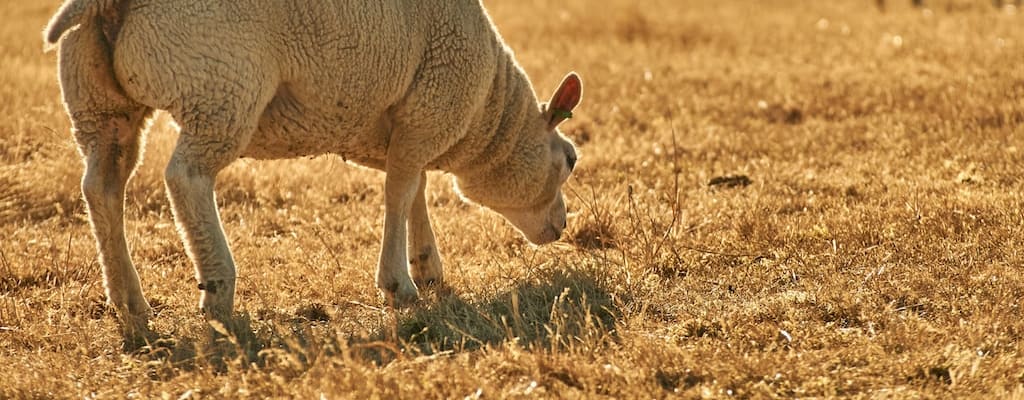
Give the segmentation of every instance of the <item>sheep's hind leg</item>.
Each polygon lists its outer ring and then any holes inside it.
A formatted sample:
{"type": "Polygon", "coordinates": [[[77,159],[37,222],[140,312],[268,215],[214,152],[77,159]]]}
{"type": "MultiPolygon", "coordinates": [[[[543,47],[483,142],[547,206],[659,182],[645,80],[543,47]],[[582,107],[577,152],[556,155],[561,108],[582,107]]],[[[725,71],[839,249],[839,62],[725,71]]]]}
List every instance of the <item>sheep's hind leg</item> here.
{"type": "Polygon", "coordinates": [[[385,193],[385,213],[384,230],[376,280],[377,286],[393,306],[399,307],[408,305],[418,300],[418,291],[409,274],[407,247],[407,223],[421,178],[422,171],[411,171],[401,168],[389,162],[386,170],[385,193]]]}
{"type": "Polygon", "coordinates": [[[236,267],[221,222],[215,200],[214,187],[216,174],[238,157],[241,150],[251,134],[250,130],[225,129],[216,133],[209,128],[198,128],[198,124],[186,123],[165,173],[165,179],[172,208],[188,254],[195,267],[196,278],[201,291],[200,308],[208,319],[230,326],[236,279],[236,267]]]}
{"type": "Polygon", "coordinates": [[[76,138],[85,157],[86,168],[82,181],[82,191],[87,204],[94,235],[97,241],[108,301],[116,311],[126,348],[136,347],[146,338],[148,331],[147,325],[153,311],[144,297],[137,271],[132,262],[125,238],[123,213],[126,184],[131,176],[139,158],[140,129],[147,113],[144,109],[126,113],[100,114],[76,113],[73,118],[76,138]]]}
{"type": "Polygon", "coordinates": [[[96,239],[108,302],[115,310],[127,350],[142,344],[149,337],[148,322],[153,311],[144,296],[138,274],[130,256],[124,233],[124,208],[125,188],[140,159],[142,130],[151,110],[127,97],[116,82],[110,60],[110,49],[95,25],[84,25],[79,29],[69,32],[63,39],[59,56],[59,73],[63,98],[71,119],[74,136],[86,163],[81,186],[88,210],[93,233],[96,239]]]}
{"type": "Polygon", "coordinates": [[[409,218],[409,245],[408,252],[410,273],[417,287],[443,283],[443,272],[442,265],[434,234],[432,230],[427,208],[425,196],[426,176],[425,172],[420,174],[420,180],[409,218]]]}

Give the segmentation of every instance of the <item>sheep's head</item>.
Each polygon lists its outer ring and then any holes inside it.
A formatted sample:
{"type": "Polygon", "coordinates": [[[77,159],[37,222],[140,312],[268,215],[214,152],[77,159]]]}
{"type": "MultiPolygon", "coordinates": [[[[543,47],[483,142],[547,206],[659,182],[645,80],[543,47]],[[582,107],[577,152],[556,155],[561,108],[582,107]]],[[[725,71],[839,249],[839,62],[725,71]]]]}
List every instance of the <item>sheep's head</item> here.
{"type": "Polygon", "coordinates": [[[574,72],[566,76],[549,103],[540,105],[537,114],[533,114],[523,127],[524,132],[508,160],[485,174],[468,179],[457,179],[458,188],[464,197],[481,204],[501,214],[519,230],[533,244],[545,244],[559,239],[566,226],[566,208],[562,188],[576,164],[577,154],[573,143],[559,132],[557,126],[566,119],[571,118],[572,111],[581,99],[582,86],[579,78],[574,72]]]}

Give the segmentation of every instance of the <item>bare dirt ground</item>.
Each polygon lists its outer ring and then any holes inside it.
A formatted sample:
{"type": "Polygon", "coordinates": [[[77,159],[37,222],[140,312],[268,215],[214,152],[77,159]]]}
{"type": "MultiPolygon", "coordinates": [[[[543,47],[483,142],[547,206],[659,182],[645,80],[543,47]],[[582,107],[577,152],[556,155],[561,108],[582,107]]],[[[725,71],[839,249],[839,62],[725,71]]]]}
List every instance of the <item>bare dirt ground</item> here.
{"type": "Polygon", "coordinates": [[[933,1],[927,10],[892,1],[883,13],[871,1],[486,1],[493,18],[544,98],[569,69],[585,78],[584,102],[566,128],[583,155],[568,188],[572,216],[566,238],[554,245],[533,248],[496,214],[461,202],[444,174],[430,175],[428,199],[446,268],[448,289],[427,291],[421,307],[388,311],[372,283],[382,225],[382,174],[329,157],[275,162],[239,161],[219,176],[218,201],[240,270],[237,310],[247,330],[217,347],[207,342],[208,329],[196,309],[198,293],[163,190],[162,171],[177,133],[164,115],[153,120],[144,161],[127,191],[127,235],[147,295],[158,312],[151,327],[168,339],[148,350],[124,353],[111,309],[105,306],[100,270],[78,185],[82,168],[59,97],[53,54],[42,54],[40,32],[58,1],[9,0],[0,3],[0,205],[0,398],[197,398],[201,397],[396,398],[623,398],[704,397],[1007,398],[1024,396],[1024,274],[1024,179],[1024,15],[1012,8],[996,9],[987,1],[933,1]]]}

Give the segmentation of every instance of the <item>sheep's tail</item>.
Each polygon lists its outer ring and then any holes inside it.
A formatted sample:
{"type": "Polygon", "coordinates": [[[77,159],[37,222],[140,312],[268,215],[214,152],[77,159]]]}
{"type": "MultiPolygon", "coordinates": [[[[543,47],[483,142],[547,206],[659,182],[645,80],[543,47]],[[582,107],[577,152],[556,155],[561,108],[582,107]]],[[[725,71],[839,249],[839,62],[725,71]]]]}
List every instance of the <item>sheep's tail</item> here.
{"type": "Polygon", "coordinates": [[[63,5],[51,19],[44,31],[44,43],[46,51],[52,49],[57,43],[66,31],[77,25],[81,24],[98,16],[106,13],[115,8],[121,0],[68,0],[63,5]]]}

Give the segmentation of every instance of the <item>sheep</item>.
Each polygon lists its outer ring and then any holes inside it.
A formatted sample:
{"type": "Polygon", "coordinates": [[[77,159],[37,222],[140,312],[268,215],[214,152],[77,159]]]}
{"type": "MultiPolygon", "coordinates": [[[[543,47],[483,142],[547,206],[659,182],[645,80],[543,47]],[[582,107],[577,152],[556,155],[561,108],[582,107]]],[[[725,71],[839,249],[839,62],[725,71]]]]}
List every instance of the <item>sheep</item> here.
{"type": "Polygon", "coordinates": [[[449,172],[461,198],[499,212],[533,244],[557,241],[566,227],[566,208],[561,188],[577,163],[576,146],[557,129],[581,100],[582,84],[578,75],[569,72],[547,104],[539,103],[531,83],[499,35],[479,0],[281,1],[259,0],[69,0],[56,12],[43,33],[46,46],[58,49],[59,80],[63,99],[85,167],[81,185],[101,263],[108,302],[113,305],[126,342],[147,333],[151,312],[125,242],[123,215],[125,186],[139,161],[146,122],[155,110],[168,111],[181,133],[165,172],[165,184],[177,227],[194,269],[200,292],[199,306],[207,320],[228,322],[233,309],[237,267],[226,239],[215,200],[214,184],[217,173],[238,158],[281,159],[332,153],[358,164],[385,171],[385,219],[375,284],[391,305],[406,306],[418,300],[418,288],[443,281],[442,263],[428,216],[424,194],[427,169],[449,172]]]}

